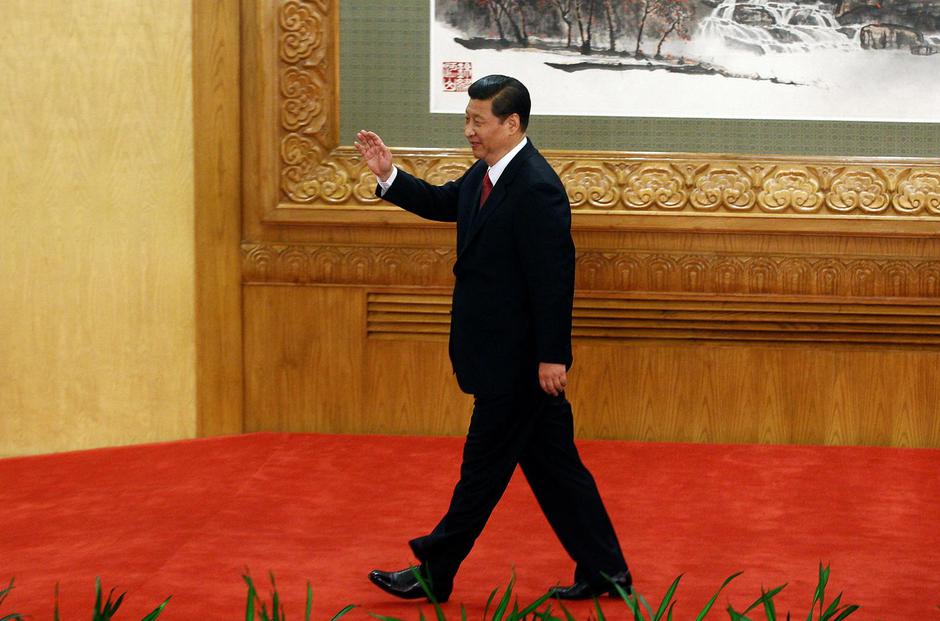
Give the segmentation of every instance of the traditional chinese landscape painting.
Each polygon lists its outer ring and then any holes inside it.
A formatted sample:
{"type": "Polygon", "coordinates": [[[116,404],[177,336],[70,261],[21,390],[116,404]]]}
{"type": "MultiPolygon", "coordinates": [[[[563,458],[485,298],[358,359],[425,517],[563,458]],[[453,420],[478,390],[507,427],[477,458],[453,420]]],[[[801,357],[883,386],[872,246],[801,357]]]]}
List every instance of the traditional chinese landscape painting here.
{"type": "Polygon", "coordinates": [[[474,79],[493,72],[520,77],[533,92],[533,113],[572,116],[615,116],[940,122],[940,0],[566,0],[431,0],[431,112],[464,112],[466,88],[474,79]]]}

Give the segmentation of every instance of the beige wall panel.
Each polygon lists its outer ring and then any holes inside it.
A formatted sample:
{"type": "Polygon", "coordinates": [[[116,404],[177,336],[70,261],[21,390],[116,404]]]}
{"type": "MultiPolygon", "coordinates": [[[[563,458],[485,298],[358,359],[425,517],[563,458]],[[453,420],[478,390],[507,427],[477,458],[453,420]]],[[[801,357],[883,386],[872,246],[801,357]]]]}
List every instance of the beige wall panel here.
{"type": "Polygon", "coordinates": [[[193,187],[191,52],[191,3],[83,0],[48,2],[5,0],[3,4],[4,36],[0,51],[0,234],[3,257],[0,272],[0,454],[21,454],[190,437],[195,434],[193,187]]]}

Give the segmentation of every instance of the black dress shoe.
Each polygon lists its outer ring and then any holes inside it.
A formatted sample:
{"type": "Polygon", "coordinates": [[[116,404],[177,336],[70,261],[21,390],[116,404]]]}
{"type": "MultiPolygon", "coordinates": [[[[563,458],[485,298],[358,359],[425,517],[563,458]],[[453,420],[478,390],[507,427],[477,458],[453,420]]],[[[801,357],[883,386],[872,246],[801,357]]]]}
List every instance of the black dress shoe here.
{"type": "Polygon", "coordinates": [[[629,572],[622,572],[612,577],[613,585],[610,580],[602,583],[591,583],[587,581],[577,581],[572,585],[565,587],[553,587],[548,590],[552,596],[562,600],[580,600],[591,599],[606,593],[611,597],[620,597],[614,583],[625,591],[629,596],[632,592],[632,580],[629,572]]]}
{"type": "Polygon", "coordinates": [[[448,600],[452,587],[442,588],[436,588],[427,576],[427,572],[417,567],[410,567],[399,571],[389,572],[374,569],[369,575],[370,581],[386,592],[403,599],[417,599],[428,596],[416,575],[416,571],[422,571],[421,576],[428,585],[435,600],[441,604],[448,600]]]}

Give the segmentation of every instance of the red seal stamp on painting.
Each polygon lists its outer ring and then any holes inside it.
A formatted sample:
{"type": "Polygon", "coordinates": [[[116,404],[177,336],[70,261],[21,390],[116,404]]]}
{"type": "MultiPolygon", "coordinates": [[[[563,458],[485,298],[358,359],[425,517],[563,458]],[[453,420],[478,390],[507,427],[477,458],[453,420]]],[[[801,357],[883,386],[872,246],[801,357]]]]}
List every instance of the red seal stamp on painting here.
{"type": "Polygon", "coordinates": [[[462,92],[467,91],[472,82],[472,62],[442,61],[442,67],[443,89],[446,92],[462,92]]]}

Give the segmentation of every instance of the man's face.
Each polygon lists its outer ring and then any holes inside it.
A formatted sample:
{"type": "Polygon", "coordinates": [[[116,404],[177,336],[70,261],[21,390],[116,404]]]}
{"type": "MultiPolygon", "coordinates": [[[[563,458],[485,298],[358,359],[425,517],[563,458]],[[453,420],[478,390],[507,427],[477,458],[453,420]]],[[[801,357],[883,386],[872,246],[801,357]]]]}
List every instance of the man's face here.
{"type": "Polygon", "coordinates": [[[466,109],[464,134],[471,146],[474,156],[485,161],[491,166],[507,153],[518,143],[522,136],[520,129],[518,115],[513,114],[502,120],[492,113],[492,100],[483,100],[471,99],[466,109]]]}

